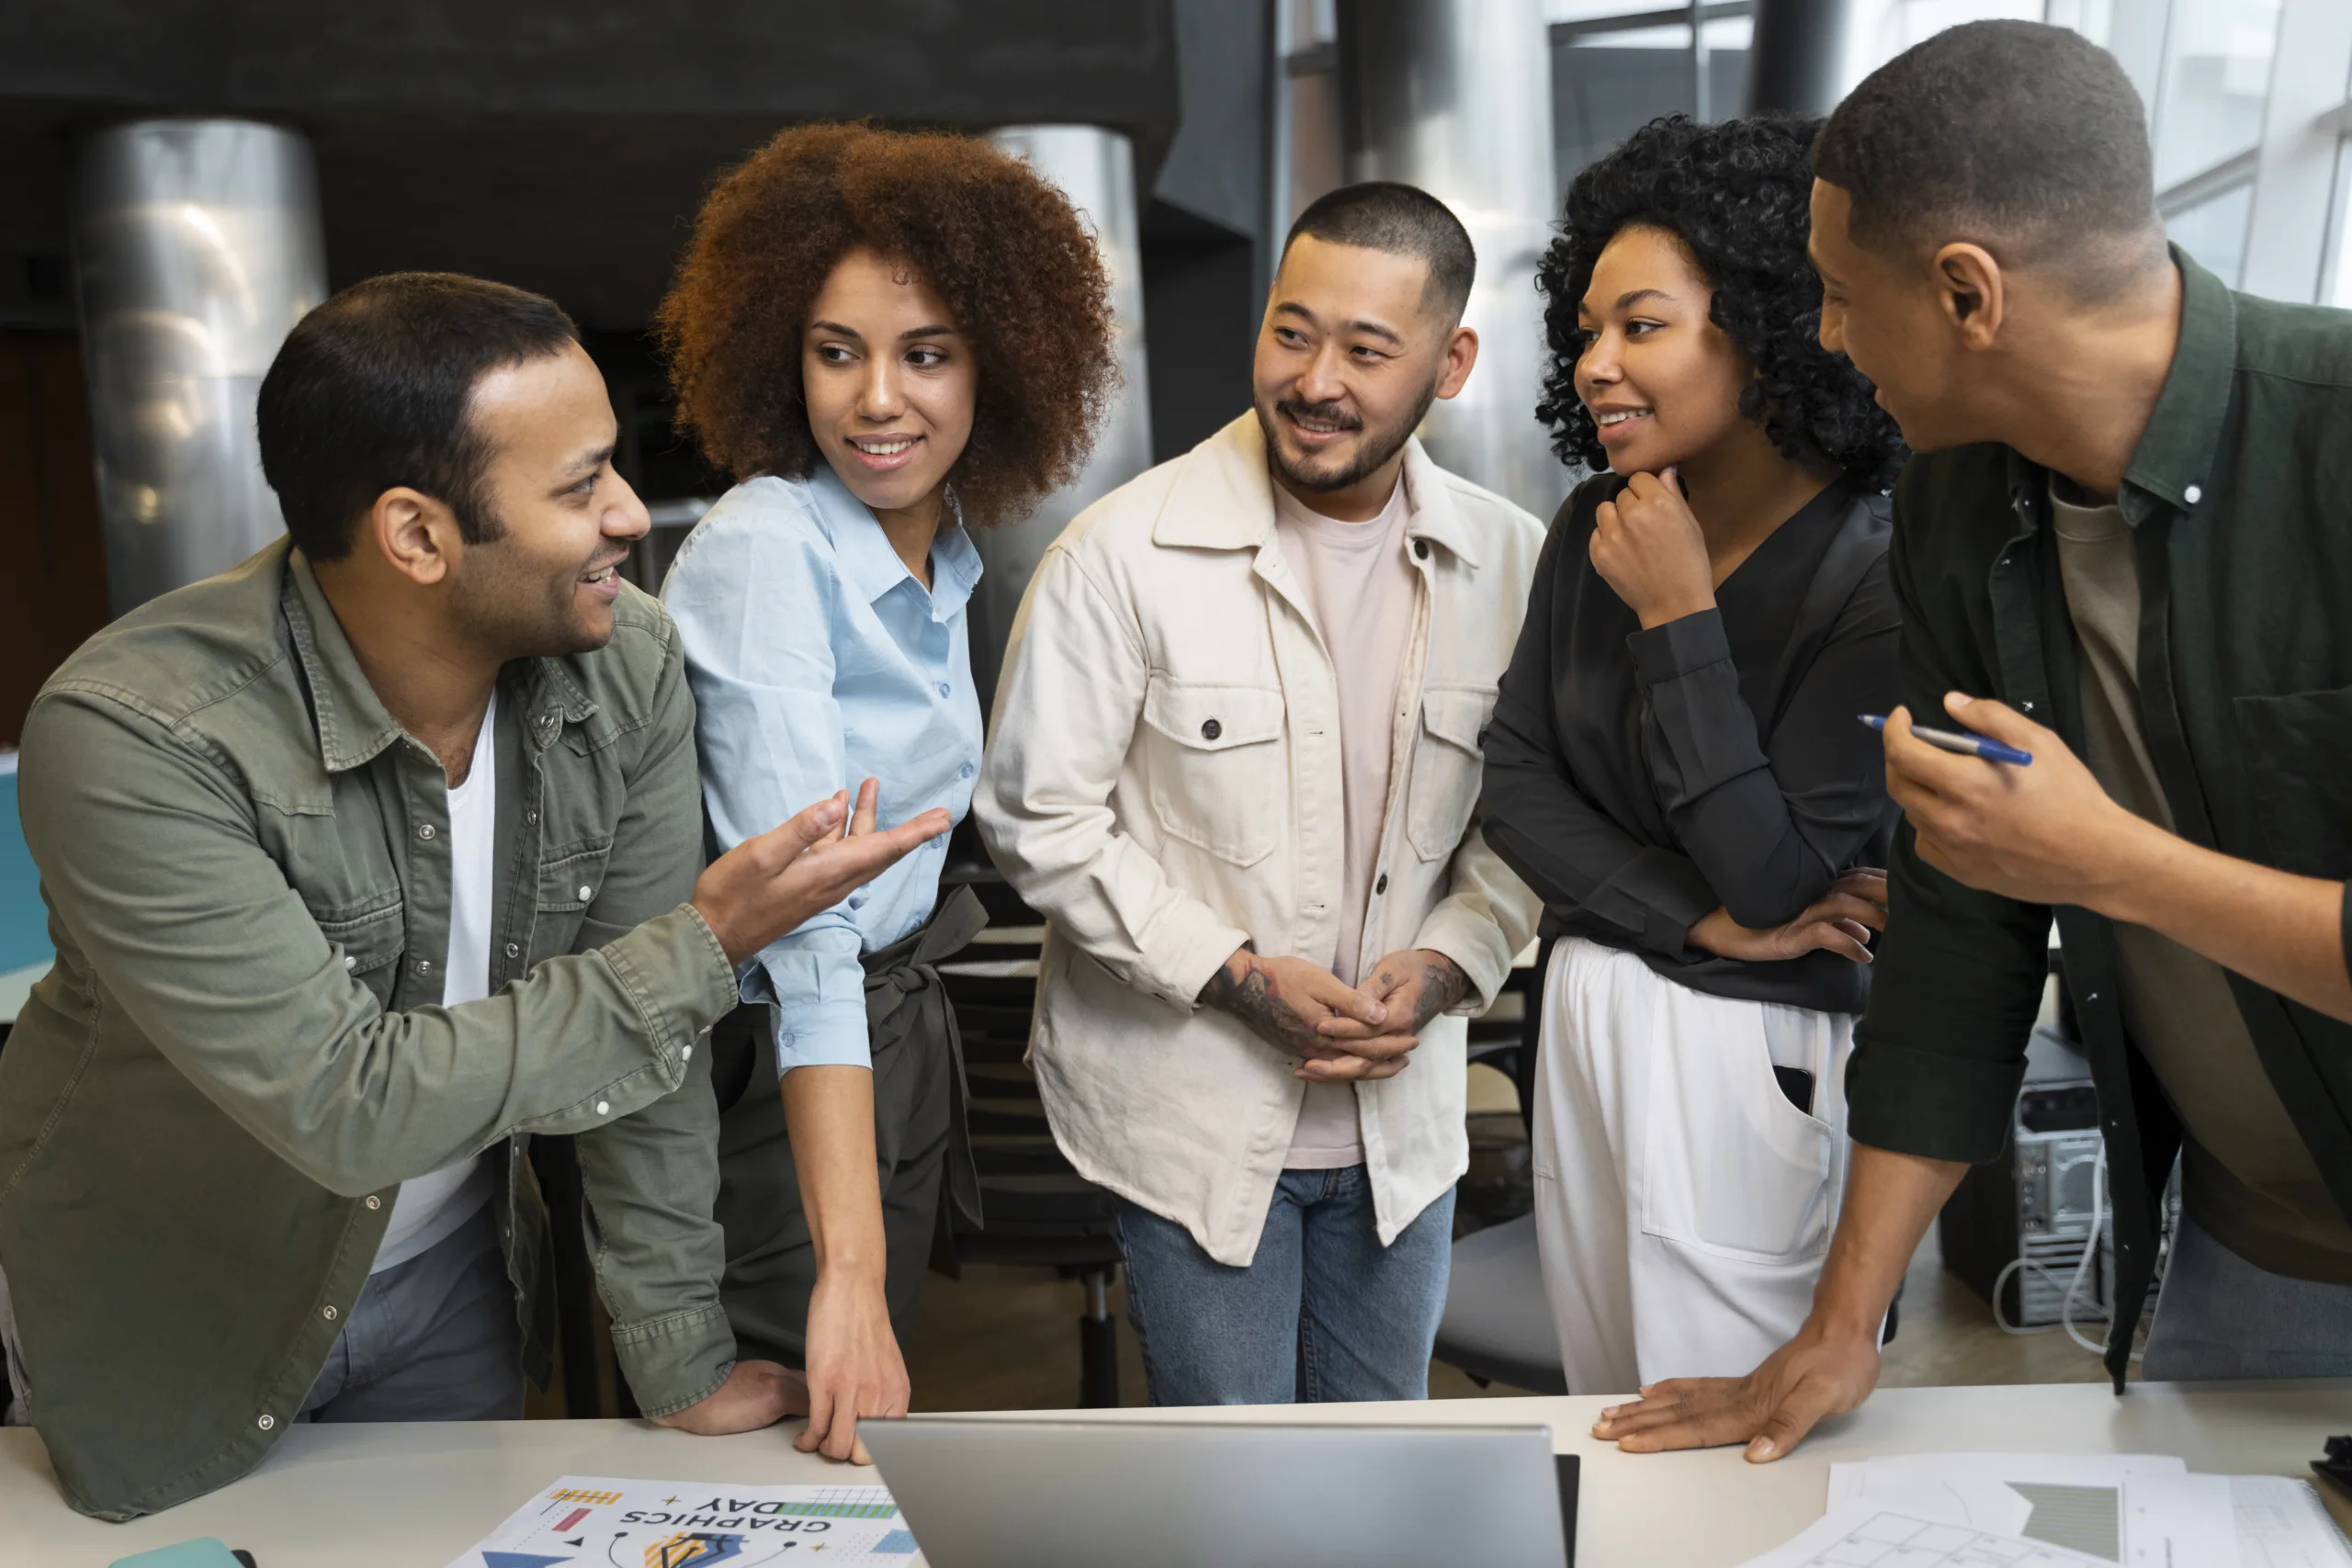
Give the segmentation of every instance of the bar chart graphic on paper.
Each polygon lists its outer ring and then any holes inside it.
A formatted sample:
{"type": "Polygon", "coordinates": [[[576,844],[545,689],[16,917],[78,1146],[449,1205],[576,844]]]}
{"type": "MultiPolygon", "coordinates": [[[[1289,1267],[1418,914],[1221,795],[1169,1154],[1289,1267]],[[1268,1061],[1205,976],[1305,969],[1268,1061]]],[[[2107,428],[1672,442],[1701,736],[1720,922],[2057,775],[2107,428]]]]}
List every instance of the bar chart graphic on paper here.
{"type": "Polygon", "coordinates": [[[2101,1560],[2046,1542],[1990,1534],[1963,1526],[1937,1523],[1893,1512],[1858,1508],[1831,1516],[1780,1552],[1758,1561],[1773,1568],[2097,1568],[2101,1560]]]}

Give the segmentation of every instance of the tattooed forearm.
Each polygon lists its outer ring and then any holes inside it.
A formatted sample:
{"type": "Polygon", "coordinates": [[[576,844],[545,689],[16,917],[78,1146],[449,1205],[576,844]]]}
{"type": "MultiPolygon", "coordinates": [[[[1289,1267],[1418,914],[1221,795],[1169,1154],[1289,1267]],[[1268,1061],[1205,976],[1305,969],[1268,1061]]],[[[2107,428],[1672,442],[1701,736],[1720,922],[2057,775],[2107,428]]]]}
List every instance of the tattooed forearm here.
{"type": "Polygon", "coordinates": [[[1312,1049],[1319,1041],[1313,1028],[1282,995],[1273,975],[1245,953],[1237,957],[1244,969],[1237,978],[1230,964],[1216,970],[1198,999],[1205,1005],[1233,1015],[1267,1041],[1299,1050],[1312,1049]]]}

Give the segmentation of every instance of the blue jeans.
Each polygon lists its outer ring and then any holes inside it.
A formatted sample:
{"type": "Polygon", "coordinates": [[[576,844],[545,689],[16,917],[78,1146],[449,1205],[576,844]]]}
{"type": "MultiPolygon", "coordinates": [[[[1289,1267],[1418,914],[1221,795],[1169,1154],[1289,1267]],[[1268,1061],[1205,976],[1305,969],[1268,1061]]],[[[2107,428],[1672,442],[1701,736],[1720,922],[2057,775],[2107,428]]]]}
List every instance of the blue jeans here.
{"type": "Polygon", "coordinates": [[[1448,1287],[1454,1197],[1451,1189],[1430,1204],[1385,1249],[1379,1244],[1367,1171],[1362,1165],[1340,1169],[1285,1171],[1279,1179],[1254,1258],[1246,1268],[1212,1260],[1183,1227],[1132,1203],[1121,1203],[1119,1235],[1127,1273],[1127,1303],[1155,1406],[1423,1399],[1427,1396],[1427,1371],[1448,1287]]]}

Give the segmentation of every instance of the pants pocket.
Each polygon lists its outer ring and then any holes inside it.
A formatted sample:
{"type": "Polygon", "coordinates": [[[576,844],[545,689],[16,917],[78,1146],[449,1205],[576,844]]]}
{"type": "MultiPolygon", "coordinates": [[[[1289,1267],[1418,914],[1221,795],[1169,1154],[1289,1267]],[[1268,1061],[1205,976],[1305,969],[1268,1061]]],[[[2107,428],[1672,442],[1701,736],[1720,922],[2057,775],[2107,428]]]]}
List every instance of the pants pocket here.
{"type": "MultiPolygon", "coordinates": [[[[1826,1253],[1836,1214],[1838,1128],[1792,1105],[1774,1077],[1763,1004],[1712,1002],[1699,1017],[1676,1018],[1675,998],[1660,997],[1658,1020],[1646,1044],[1653,1056],[1642,1158],[1643,1228],[1649,1234],[1728,1257],[1757,1262],[1797,1262],[1826,1253]]],[[[1815,1053],[1816,1081],[1826,1082],[1842,1064],[1829,1016],[1782,1010],[1824,1033],[1815,1053]]]]}

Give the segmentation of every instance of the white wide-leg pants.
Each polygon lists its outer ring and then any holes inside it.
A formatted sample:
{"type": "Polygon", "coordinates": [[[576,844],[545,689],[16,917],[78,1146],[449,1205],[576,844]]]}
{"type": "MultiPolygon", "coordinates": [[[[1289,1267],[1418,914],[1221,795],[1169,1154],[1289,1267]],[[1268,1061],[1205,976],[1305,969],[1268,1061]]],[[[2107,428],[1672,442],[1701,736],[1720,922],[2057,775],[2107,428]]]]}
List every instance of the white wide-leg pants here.
{"type": "Polygon", "coordinates": [[[1580,939],[1563,939],[1552,953],[1547,978],[1532,1135],[1536,1223],[1542,1269],[1569,1389],[1577,1394],[1633,1395],[1640,1385],[1668,1378],[1744,1375],[1802,1326],[1834,1226],[1847,1165],[1844,1079],[1855,1016],[1708,996],[1659,976],[1638,956],[1580,939]],[[1815,1075],[1814,1114],[1797,1109],[1774,1079],[1775,1064],[1815,1075]]]}

